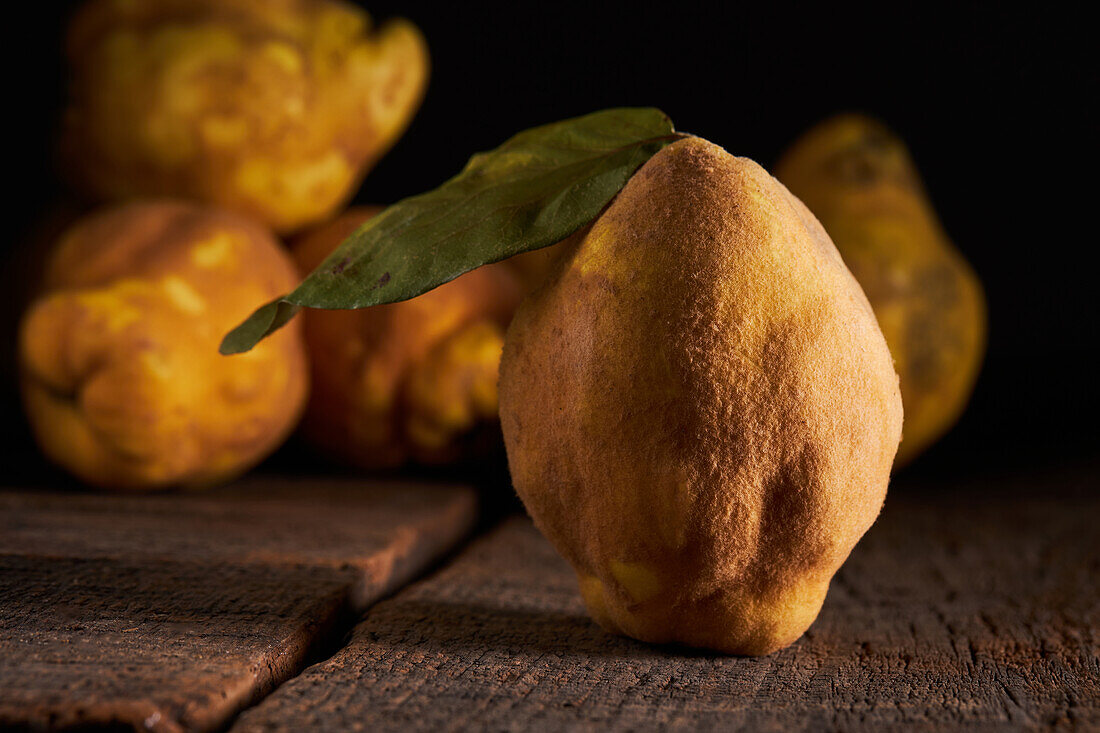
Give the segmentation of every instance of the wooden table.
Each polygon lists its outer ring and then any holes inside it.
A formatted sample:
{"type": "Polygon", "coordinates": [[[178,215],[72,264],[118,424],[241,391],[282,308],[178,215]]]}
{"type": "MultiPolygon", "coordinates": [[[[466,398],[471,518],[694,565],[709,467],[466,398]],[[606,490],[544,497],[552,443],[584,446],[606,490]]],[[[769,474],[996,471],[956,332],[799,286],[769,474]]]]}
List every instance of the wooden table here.
{"type": "Polygon", "coordinates": [[[836,578],[818,621],[796,645],[763,659],[724,657],[685,649],[653,647],[606,634],[586,618],[570,570],[523,516],[510,516],[470,536],[477,518],[475,492],[468,488],[353,481],[253,479],[231,489],[205,494],[122,497],[66,493],[0,491],[0,726],[35,728],[107,726],[139,730],[404,730],[725,729],[768,730],[871,729],[1100,729],[1100,499],[1094,466],[1005,481],[895,482],[883,514],[836,578]]]}
{"type": "Polygon", "coordinates": [[[135,497],[11,491],[0,493],[0,725],[46,728],[109,726],[155,731],[210,730],[224,727],[240,709],[257,701],[312,660],[330,653],[356,618],[373,603],[422,572],[472,531],[476,518],[475,493],[469,488],[350,482],[255,479],[229,489],[208,493],[135,497]]]}

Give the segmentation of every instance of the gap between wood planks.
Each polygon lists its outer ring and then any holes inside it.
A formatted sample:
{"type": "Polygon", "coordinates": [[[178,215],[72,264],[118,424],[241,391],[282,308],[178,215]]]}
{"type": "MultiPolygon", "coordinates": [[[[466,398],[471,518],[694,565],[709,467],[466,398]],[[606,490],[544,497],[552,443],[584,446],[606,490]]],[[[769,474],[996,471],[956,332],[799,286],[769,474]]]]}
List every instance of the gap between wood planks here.
{"type": "Polygon", "coordinates": [[[301,663],[281,681],[265,688],[259,692],[215,730],[220,733],[230,730],[242,715],[258,705],[282,687],[294,680],[309,668],[326,662],[344,650],[351,641],[351,635],[356,626],[363,621],[377,603],[387,600],[411,585],[431,576],[460,556],[476,541],[501,526],[518,511],[523,514],[523,508],[514,494],[502,496],[500,486],[479,489],[478,516],[476,525],[449,548],[404,581],[373,599],[369,605],[356,612],[350,590],[339,610],[323,632],[318,634],[301,663]],[[486,501],[486,494],[491,495],[491,500],[486,501]]]}

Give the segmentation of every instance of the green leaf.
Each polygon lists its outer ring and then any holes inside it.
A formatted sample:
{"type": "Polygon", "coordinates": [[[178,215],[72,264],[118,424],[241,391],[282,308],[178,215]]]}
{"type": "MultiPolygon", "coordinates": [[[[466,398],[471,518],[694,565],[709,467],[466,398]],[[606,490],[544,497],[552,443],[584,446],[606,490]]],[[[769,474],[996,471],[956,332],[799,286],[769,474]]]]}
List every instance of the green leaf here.
{"type": "Polygon", "coordinates": [[[474,155],[461,172],[438,188],[396,203],[364,224],[345,241],[292,292],[262,307],[225,337],[219,350],[224,354],[242,353],[290,320],[301,307],[336,309],[361,308],[413,298],[480,266],[557,243],[595,218],[642,164],[663,147],[679,138],[667,116],[655,108],[622,108],[603,111],[523,131],[494,150],[474,155]]]}

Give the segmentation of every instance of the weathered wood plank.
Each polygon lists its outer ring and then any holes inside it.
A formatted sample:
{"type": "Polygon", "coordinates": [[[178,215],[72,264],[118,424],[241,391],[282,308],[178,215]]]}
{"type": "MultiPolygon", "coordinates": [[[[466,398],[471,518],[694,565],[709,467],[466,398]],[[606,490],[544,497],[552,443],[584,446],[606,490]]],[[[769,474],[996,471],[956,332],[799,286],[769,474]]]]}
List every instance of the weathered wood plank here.
{"type": "Polygon", "coordinates": [[[383,483],[345,479],[272,478],[257,476],[215,491],[134,496],[70,492],[0,491],[0,553],[86,558],[101,557],[187,559],[204,562],[292,563],[356,570],[351,604],[357,611],[406,580],[409,574],[469,531],[476,519],[475,492],[467,487],[437,486],[397,481],[383,483]]]}
{"type": "Polygon", "coordinates": [[[882,517],[836,578],[820,618],[800,642],[767,658],[734,658],[646,645],[607,635],[585,617],[571,572],[526,520],[512,519],[473,545],[448,567],[373,607],[343,650],[327,661],[310,668],[239,718],[233,730],[550,730],[579,728],[800,730],[909,727],[928,730],[963,727],[976,729],[1095,728],[1100,725],[1100,494],[1036,486],[1027,495],[997,485],[950,489],[923,498],[904,486],[895,488],[882,517]]]}
{"type": "Polygon", "coordinates": [[[0,726],[43,728],[108,726],[155,730],[208,730],[223,726],[241,709],[299,670],[326,637],[369,604],[408,580],[469,532],[476,520],[475,493],[470,489],[358,482],[254,479],[235,487],[208,493],[133,497],[67,493],[0,492],[0,726]]]}

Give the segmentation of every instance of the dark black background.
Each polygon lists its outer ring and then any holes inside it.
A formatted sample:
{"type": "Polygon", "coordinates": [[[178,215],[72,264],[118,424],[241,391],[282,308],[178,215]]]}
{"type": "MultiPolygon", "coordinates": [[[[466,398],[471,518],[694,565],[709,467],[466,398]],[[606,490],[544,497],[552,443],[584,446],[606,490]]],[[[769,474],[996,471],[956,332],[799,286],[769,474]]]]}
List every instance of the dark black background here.
{"type": "MultiPolygon", "coordinates": [[[[848,5],[636,3],[510,3],[505,5],[384,1],[367,5],[377,20],[404,14],[422,27],[433,54],[433,75],[425,103],[408,132],[365,182],[359,200],[386,203],[435,186],[458,170],[472,152],[495,146],[519,129],[611,106],[656,105],[669,113],[679,129],[698,134],[770,168],[787,142],[834,111],[861,110],[883,118],[908,141],[944,225],[985,283],[991,319],[988,357],[969,410],[955,429],[909,470],[910,474],[1004,473],[1096,456],[1095,271],[1086,264],[1096,246],[1094,157],[1096,72],[1082,17],[1049,5],[1013,9],[919,4],[920,12],[895,3],[848,5]]],[[[5,43],[6,104],[10,231],[6,241],[4,284],[18,283],[29,232],[58,193],[50,156],[53,129],[64,92],[64,69],[60,53],[63,19],[72,2],[24,6],[5,43]]],[[[27,438],[7,368],[3,414],[8,469],[30,476],[40,469],[27,438]]],[[[3,297],[5,325],[17,316],[16,295],[3,297]]],[[[6,349],[13,350],[9,324],[5,326],[6,349]]]]}

